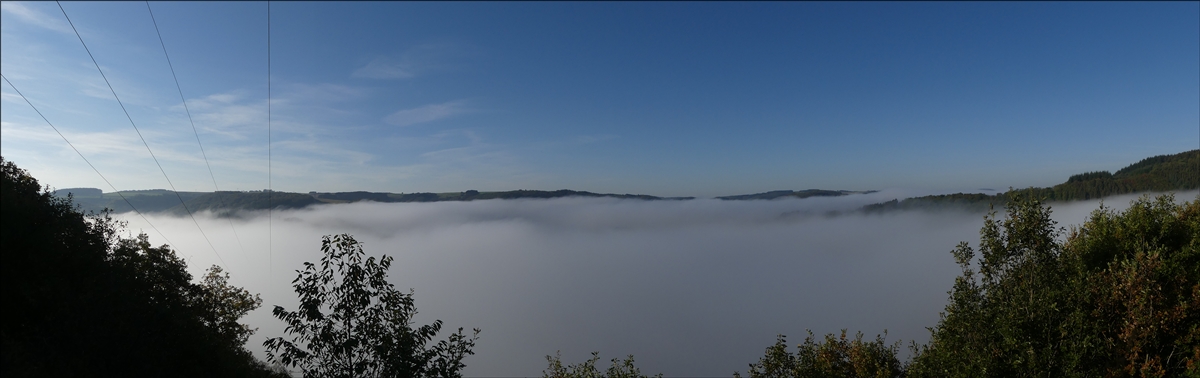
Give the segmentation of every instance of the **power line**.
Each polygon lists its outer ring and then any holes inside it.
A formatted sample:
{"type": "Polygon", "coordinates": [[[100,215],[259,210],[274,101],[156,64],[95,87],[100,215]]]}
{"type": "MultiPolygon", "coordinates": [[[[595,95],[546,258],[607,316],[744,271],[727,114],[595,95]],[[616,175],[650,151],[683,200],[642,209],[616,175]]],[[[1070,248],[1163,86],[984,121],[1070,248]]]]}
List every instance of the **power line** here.
{"type": "MultiPolygon", "coordinates": [[[[216,191],[220,190],[200,139],[184,95],[170,59],[163,39],[150,5],[148,1],[146,1],[147,8],[151,18],[164,53],[166,59],[179,93],[186,113],[201,151],[216,191]]],[[[245,251],[231,219],[228,221],[244,258],[245,256],[245,251]]]]}
{"type": "Polygon", "coordinates": [[[145,146],[158,167],[163,174],[171,188],[187,212],[202,235],[222,264],[227,266],[223,259],[209,240],[185,202],[181,197],[154,154],[134,122],[105,75],[79,33],[67,15],[60,2],[56,0],[56,2],[75,33],[104,80],[133,127],[145,146]]]}
{"type": "Polygon", "coordinates": [[[267,9],[267,63],[268,73],[267,77],[268,91],[268,160],[268,228],[269,272],[273,273],[273,204],[272,202],[273,192],[272,171],[271,120],[271,39],[270,8],[270,0],[266,1],[267,9]]]}
{"type": "Polygon", "coordinates": [[[173,243],[144,216],[117,188],[104,176],[100,172],[48,119],[12,84],[7,77],[0,74],[0,77],[13,88],[22,99],[26,101],[41,118],[80,156],[109,186],[123,201],[136,213],[170,245],[175,246],[176,249],[180,249],[173,243]]]}

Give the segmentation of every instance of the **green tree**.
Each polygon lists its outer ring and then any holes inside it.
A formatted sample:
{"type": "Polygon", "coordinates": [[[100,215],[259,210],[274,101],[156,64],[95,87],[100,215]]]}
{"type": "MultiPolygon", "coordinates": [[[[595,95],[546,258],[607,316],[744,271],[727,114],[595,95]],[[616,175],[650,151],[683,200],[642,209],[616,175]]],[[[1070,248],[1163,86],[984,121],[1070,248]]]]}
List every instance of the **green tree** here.
{"type": "MultiPolygon", "coordinates": [[[[131,238],[120,237],[122,226],[106,213],[82,215],[69,198],[55,198],[22,169],[0,157],[0,207],[2,214],[0,225],[0,299],[6,306],[0,327],[3,337],[2,372],[4,377],[91,376],[131,376],[215,377],[280,376],[260,363],[242,346],[249,331],[235,321],[246,311],[219,314],[213,310],[223,308],[247,308],[208,291],[214,287],[193,283],[184,263],[169,246],[152,247],[144,234],[131,238]],[[220,325],[240,328],[240,332],[225,332],[220,325]]],[[[225,284],[224,290],[245,292],[225,284]]]]}
{"type": "Polygon", "coordinates": [[[411,293],[401,293],[385,278],[393,259],[388,256],[366,258],[361,244],[348,234],[323,237],[321,250],[324,254],[319,265],[307,262],[292,284],[301,302],[298,311],[288,311],[277,305],[272,313],[287,324],[285,331],[293,336],[290,340],[280,337],[265,341],[269,361],[301,368],[305,377],[461,377],[464,357],[472,354],[480,329],[475,329],[471,337],[465,336],[462,328],[434,345],[427,345],[442,328],[441,320],[414,329],[412,318],[417,313],[411,293]]]}
{"type": "Polygon", "coordinates": [[[199,286],[201,288],[198,302],[205,310],[202,319],[206,326],[217,331],[222,338],[237,345],[244,345],[248,339],[256,330],[244,324],[239,324],[237,320],[260,306],[262,301],[259,295],[253,294],[246,290],[229,284],[229,273],[223,271],[221,267],[213,264],[207,271],[199,286]]]}
{"type": "MultiPolygon", "coordinates": [[[[846,330],[842,330],[840,337],[827,333],[823,342],[818,342],[810,331],[803,344],[798,345],[794,355],[787,351],[786,336],[779,335],[775,344],[767,348],[765,354],[757,363],[751,364],[748,373],[750,378],[889,378],[904,376],[905,367],[897,357],[899,342],[889,345],[885,343],[885,335],[878,335],[875,341],[863,341],[863,335],[860,331],[853,339],[847,338],[846,330]]],[[[740,373],[735,372],[734,377],[741,377],[740,373]]]]}
{"type": "MultiPolygon", "coordinates": [[[[592,352],[592,358],[579,364],[563,366],[560,354],[553,356],[546,356],[549,363],[548,368],[543,371],[543,378],[650,378],[641,373],[639,368],[635,367],[633,355],[628,355],[623,361],[613,357],[610,367],[602,373],[595,364],[599,361],[599,352],[592,352]]],[[[662,378],[661,373],[654,377],[662,378]]]]}
{"type": "Polygon", "coordinates": [[[915,357],[908,374],[915,377],[1153,377],[1200,376],[1200,300],[1200,199],[1178,206],[1171,195],[1134,200],[1129,209],[1119,213],[1104,207],[1092,213],[1083,226],[1066,233],[1050,220],[1050,210],[1037,199],[1012,192],[1005,219],[998,220],[990,213],[981,232],[980,259],[965,242],[952,252],[962,271],[950,293],[950,301],[928,344],[914,347],[915,357]]]}

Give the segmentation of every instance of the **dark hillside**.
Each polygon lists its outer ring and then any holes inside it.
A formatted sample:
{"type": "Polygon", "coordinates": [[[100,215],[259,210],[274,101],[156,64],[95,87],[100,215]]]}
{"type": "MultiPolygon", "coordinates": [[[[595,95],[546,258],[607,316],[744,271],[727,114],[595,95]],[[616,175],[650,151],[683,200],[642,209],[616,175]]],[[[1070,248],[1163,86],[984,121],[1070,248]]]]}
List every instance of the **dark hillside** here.
{"type": "MultiPolygon", "coordinates": [[[[1200,188],[1200,149],[1172,155],[1163,155],[1147,158],[1119,170],[1114,174],[1105,171],[1084,173],[1071,176],[1067,181],[1049,188],[1035,188],[1019,189],[1014,192],[1049,201],[1068,201],[1100,198],[1115,195],[1145,192],[1164,192],[1180,190],[1190,190],[1200,188]]],[[[895,200],[863,207],[863,211],[874,212],[902,209],[964,208],[974,210],[985,210],[992,206],[999,208],[1008,202],[1010,193],[991,195],[968,193],[947,194],[895,200]]]]}
{"type": "MultiPolygon", "coordinates": [[[[229,214],[234,211],[241,210],[265,210],[269,208],[280,209],[293,209],[302,208],[321,202],[307,194],[280,192],[232,192],[223,191],[203,194],[187,201],[188,209],[193,212],[210,211],[220,214],[229,214]]],[[[177,202],[168,210],[176,214],[186,214],[186,210],[177,202]]]]}
{"type": "MultiPolygon", "coordinates": [[[[307,194],[275,191],[269,197],[267,192],[249,192],[225,191],[208,193],[200,192],[179,192],[191,211],[211,211],[224,215],[229,215],[238,210],[296,209],[322,203],[349,203],[362,201],[385,202],[419,202],[464,201],[496,199],[544,199],[570,197],[604,197],[647,200],[679,200],[690,199],[694,197],[662,197],[632,194],[604,194],[563,189],[554,191],[522,190],[495,192],[482,192],[470,190],[464,192],[436,193],[423,192],[409,193],[366,192],[366,191],[307,194]]],[[[169,212],[181,215],[187,213],[173,192],[162,190],[126,191],[121,192],[140,212],[169,212]]],[[[107,208],[119,213],[133,210],[115,193],[107,193],[97,196],[93,194],[100,189],[88,188],[55,190],[54,195],[63,199],[70,193],[74,198],[74,202],[84,211],[100,211],[107,208]]]]}
{"type": "Polygon", "coordinates": [[[108,217],[89,217],[78,212],[69,200],[55,197],[24,171],[0,157],[0,210],[0,299],[4,304],[2,331],[3,354],[0,369],[5,377],[111,376],[116,377],[231,377],[280,376],[255,360],[243,346],[250,332],[235,321],[258,305],[257,298],[239,288],[204,283],[194,284],[183,260],[167,246],[152,247],[144,236],[131,239],[120,238],[116,223],[108,217]]]}
{"type": "Polygon", "coordinates": [[[137,210],[145,212],[155,212],[166,211],[180,204],[180,197],[186,202],[209,193],[201,192],[179,192],[178,198],[173,191],[160,189],[127,191],[122,191],[120,195],[116,193],[102,193],[101,189],[91,188],[70,188],[53,191],[54,196],[64,198],[69,194],[73,197],[73,203],[79,206],[81,210],[98,212],[106,208],[110,209],[117,213],[132,211],[134,210],[128,205],[132,204],[137,210]]]}
{"type": "Polygon", "coordinates": [[[781,190],[752,194],[716,197],[717,199],[726,200],[768,200],[780,198],[798,198],[821,197],[830,197],[843,196],[853,194],[862,194],[873,193],[877,191],[858,191],[836,190],[807,189],[802,191],[785,190],[781,190]]]}
{"type": "Polygon", "coordinates": [[[584,191],[578,191],[562,189],[554,191],[530,190],[520,190],[493,192],[481,192],[474,190],[470,190],[463,192],[435,193],[427,192],[409,193],[361,192],[316,193],[316,198],[323,202],[338,203],[364,201],[385,202],[427,202],[450,201],[465,201],[495,199],[542,199],[572,197],[606,197],[649,200],[674,199],[645,195],[623,194],[601,194],[584,191]]]}

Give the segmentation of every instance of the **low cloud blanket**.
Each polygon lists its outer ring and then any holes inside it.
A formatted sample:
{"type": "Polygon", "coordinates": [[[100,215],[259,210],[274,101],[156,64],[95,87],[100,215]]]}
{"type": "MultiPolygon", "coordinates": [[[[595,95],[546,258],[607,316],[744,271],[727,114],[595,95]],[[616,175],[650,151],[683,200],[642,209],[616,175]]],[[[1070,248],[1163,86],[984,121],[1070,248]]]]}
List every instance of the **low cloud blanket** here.
{"type": "MultiPolygon", "coordinates": [[[[926,342],[958,271],[949,252],[960,240],[976,245],[984,214],[961,211],[909,211],[865,215],[852,212],[863,205],[914,194],[893,190],[841,197],[750,201],[653,201],[589,198],[422,203],[359,203],[319,206],[303,210],[245,213],[231,222],[201,213],[197,218],[232,274],[232,282],[262,295],[265,305],[243,319],[258,330],[247,346],[262,358],[262,340],[283,335],[283,324],[269,315],[273,304],[294,310],[298,304],[290,284],[304,261],[318,261],[321,235],[349,233],[364,243],[369,256],[394,255],[390,278],[401,290],[414,289],[420,325],[441,318],[449,329],[478,327],[483,330],[475,355],[466,359],[468,376],[537,376],[546,366],[545,356],[560,351],[565,362],[576,363],[599,351],[603,360],[634,354],[643,372],[679,376],[728,376],[758,359],[779,333],[787,335],[791,344],[801,342],[807,328],[820,335],[847,329],[873,335],[887,331],[889,340],[926,342]]],[[[219,260],[188,218],[148,216],[155,226],[174,242],[195,276],[219,260]]],[[[1060,226],[1082,223],[1099,201],[1052,204],[1060,226]]],[[[156,244],[163,240],[138,217],[125,214],[131,231],[145,230],[156,244]]],[[[1123,210],[1134,195],[1106,199],[1105,204],[1123,210]]],[[[1179,201],[1194,199],[1193,192],[1177,195],[1179,201]]]]}

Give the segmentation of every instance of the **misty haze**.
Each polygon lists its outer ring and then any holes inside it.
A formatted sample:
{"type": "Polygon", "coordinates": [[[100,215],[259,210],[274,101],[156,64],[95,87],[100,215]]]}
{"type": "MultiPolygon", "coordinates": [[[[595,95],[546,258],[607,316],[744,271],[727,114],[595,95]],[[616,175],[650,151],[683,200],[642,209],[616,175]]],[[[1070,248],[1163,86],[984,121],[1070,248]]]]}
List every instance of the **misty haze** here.
{"type": "Polygon", "coordinates": [[[114,2],[0,1],[0,227],[1,377],[480,377],[609,378],[689,377],[812,378],[1200,377],[1200,85],[1200,2],[396,2],[390,1],[114,2]]]}
{"type": "MultiPolygon", "coordinates": [[[[481,327],[480,341],[464,372],[468,376],[529,376],[545,368],[544,356],[560,351],[565,361],[582,361],[598,350],[603,361],[633,353],[643,371],[675,376],[726,376],[754,361],[779,333],[802,338],[807,328],[819,335],[847,329],[873,335],[887,331],[889,340],[927,342],[929,327],[936,323],[958,270],[949,251],[962,240],[976,245],[984,213],[959,210],[911,211],[872,215],[825,215],[831,211],[847,211],[914,192],[890,191],[841,197],[750,201],[654,201],[584,198],[427,203],[354,203],[274,212],[273,255],[268,257],[266,212],[242,213],[234,218],[242,245],[238,246],[227,222],[205,214],[197,218],[223,256],[235,284],[261,291],[265,305],[244,319],[259,330],[246,345],[261,352],[261,340],[281,335],[283,325],[269,314],[272,305],[296,308],[296,298],[289,283],[303,262],[319,260],[321,235],[349,232],[365,243],[368,255],[397,257],[389,279],[401,289],[414,288],[421,325],[440,318],[450,327],[481,327]]],[[[174,241],[195,275],[218,262],[188,217],[151,216],[151,221],[174,241]]],[[[1054,217],[1063,227],[1080,224],[1099,204],[1098,200],[1052,204],[1054,217]]],[[[1105,206],[1123,210],[1136,195],[1105,198],[1105,206]]],[[[125,215],[131,231],[153,232],[129,212],[125,215]]],[[[1177,193],[1177,200],[1192,200],[1196,191],[1177,193]]]]}

